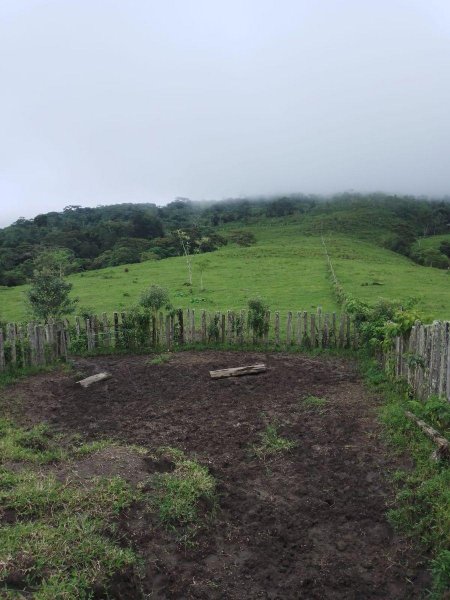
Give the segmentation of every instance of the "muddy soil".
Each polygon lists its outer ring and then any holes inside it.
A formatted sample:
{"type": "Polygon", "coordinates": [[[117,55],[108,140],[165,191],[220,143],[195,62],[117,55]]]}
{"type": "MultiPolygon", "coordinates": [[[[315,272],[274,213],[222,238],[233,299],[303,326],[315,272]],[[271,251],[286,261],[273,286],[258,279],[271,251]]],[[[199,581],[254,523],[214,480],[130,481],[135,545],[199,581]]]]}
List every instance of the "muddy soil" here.
{"type": "MultiPolygon", "coordinates": [[[[176,446],[206,465],[218,481],[219,508],[214,520],[199,531],[194,544],[183,545],[175,533],[164,530],[150,512],[137,505],[121,520],[121,532],[144,558],[144,572],[139,582],[134,574],[114,583],[111,598],[293,599],[409,599],[423,597],[429,581],[422,559],[388,524],[385,514],[393,495],[387,476],[390,471],[402,465],[384,446],[376,419],[378,399],[366,391],[352,363],[338,359],[311,358],[297,355],[226,352],[185,352],[174,354],[166,364],[150,365],[146,357],[102,357],[76,360],[78,376],[109,370],[113,378],[84,390],[75,384],[74,374],[53,373],[35,376],[9,389],[3,400],[25,425],[45,421],[64,433],[79,433],[88,439],[110,438],[155,449],[161,446],[176,446]],[[296,442],[295,449],[274,458],[258,459],[251,450],[268,423],[278,423],[280,434],[296,442]],[[216,380],[210,380],[209,370],[265,362],[268,372],[253,376],[216,380]],[[315,407],[304,400],[311,395],[327,401],[315,407]]],[[[127,460],[121,455],[122,474],[131,481],[141,480],[152,467],[142,458],[127,460]]],[[[101,452],[93,463],[93,474],[102,473],[101,452]]],[[[111,473],[110,457],[105,453],[104,473],[111,473]]]]}

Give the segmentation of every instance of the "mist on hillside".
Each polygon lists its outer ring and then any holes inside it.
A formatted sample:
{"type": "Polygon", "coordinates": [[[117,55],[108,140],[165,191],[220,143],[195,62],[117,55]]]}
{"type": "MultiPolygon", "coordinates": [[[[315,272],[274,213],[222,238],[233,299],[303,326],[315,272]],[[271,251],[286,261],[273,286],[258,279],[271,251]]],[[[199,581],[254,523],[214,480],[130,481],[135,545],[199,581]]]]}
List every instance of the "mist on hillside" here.
{"type": "Polygon", "coordinates": [[[434,196],[448,195],[450,140],[448,57],[450,53],[450,3],[440,0],[432,2],[395,0],[372,2],[322,0],[315,2],[293,0],[211,3],[202,1],[105,3],[100,0],[79,0],[60,3],[35,0],[4,0],[0,5],[0,76],[3,84],[0,99],[0,226],[71,205],[91,206],[127,202],[151,202],[163,206],[179,195],[195,200],[292,193],[327,194],[351,190],[434,196]]]}

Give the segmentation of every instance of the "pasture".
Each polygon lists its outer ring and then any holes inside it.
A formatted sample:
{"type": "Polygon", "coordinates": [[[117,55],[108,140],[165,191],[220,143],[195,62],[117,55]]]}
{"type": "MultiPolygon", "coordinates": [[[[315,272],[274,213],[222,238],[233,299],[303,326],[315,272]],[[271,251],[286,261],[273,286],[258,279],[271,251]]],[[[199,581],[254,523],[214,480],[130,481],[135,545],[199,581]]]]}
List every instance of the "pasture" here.
{"type": "Polygon", "coordinates": [[[376,418],[379,400],[366,390],[352,362],[337,358],[315,358],[283,353],[212,352],[168,354],[163,357],[117,356],[76,359],[72,370],[38,374],[3,391],[2,410],[26,429],[46,421],[52,430],[7,434],[13,441],[2,467],[2,497],[7,545],[0,548],[4,579],[8,592],[46,598],[88,598],[91,591],[99,598],[133,599],[149,597],[222,599],[275,598],[422,598],[430,581],[419,556],[405,539],[393,533],[384,513],[393,493],[384,473],[401,465],[401,458],[387,455],[376,418]],[[264,361],[269,369],[261,375],[211,381],[209,370],[264,361]],[[101,370],[110,371],[112,378],[85,390],[74,382],[101,370]],[[55,440],[64,446],[57,452],[55,440]]]}
{"type": "MultiPolygon", "coordinates": [[[[314,310],[320,305],[325,312],[332,312],[338,309],[330,285],[320,236],[302,234],[302,224],[294,221],[265,222],[245,228],[255,233],[257,244],[246,248],[231,244],[207,255],[210,264],[203,273],[204,290],[200,290],[199,256],[193,256],[193,287],[186,286],[188,274],[184,257],[180,257],[115,267],[71,275],[69,279],[73,285],[73,294],[80,298],[79,306],[91,309],[97,313],[125,310],[137,302],[141,291],[153,282],[169,289],[172,302],[175,307],[213,310],[237,310],[246,307],[248,299],[257,296],[262,296],[273,310],[314,310]]],[[[345,236],[327,234],[326,240],[338,276],[345,288],[359,298],[372,302],[380,298],[404,300],[414,296],[418,301],[418,307],[428,319],[447,318],[449,314],[450,277],[446,271],[420,266],[406,258],[368,242],[345,236]]],[[[13,288],[0,288],[0,320],[15,321],[26,318],[26,306],[23,293],[26,285],[13,288]]]]}

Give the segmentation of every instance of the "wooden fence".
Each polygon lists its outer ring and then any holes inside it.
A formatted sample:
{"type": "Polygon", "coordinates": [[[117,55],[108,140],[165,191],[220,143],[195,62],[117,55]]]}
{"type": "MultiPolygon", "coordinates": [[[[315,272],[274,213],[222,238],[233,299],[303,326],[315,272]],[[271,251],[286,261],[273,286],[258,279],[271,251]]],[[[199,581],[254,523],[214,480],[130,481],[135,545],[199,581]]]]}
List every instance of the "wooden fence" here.
{"type": "Polygon", "coordinates": [[[394,371],[396,377],[406,379],[418,398],[425,400],[434,394],[443,397],[450,401],[450,321],[436,321],[432,324],[424,325],[418,322],[414,325],[407,340],[401,337],[396,338],[395,348],[386,361],[387,368],[394,371]]]}
{"type": "Polygon", "coordinates": [[[76,317],[72,324],[66,320],[44,324],[31,323],[25,324],[8,324],[0,329],[0,372],[10,367],[51,364],[57,359],[78,353],[114,350],[163,350],[185,345],[206,344],[220,344],[226,347],[254,346],[281,347],[296,347],[305,349],[326,348],[358,348],[357,333],[353,323],[347,315],[323,314],[319,308],[315,314],[304,311],[288,312],[280,317],[280,312],[266,313],[263,325],[257,331],[249,325],[247,311],[210,312],[180,309],[168,314],[159,313],[156,317],[144,316],[133,313],[113,313],[111,318],[105,313],[85,319],[76,317]]]}

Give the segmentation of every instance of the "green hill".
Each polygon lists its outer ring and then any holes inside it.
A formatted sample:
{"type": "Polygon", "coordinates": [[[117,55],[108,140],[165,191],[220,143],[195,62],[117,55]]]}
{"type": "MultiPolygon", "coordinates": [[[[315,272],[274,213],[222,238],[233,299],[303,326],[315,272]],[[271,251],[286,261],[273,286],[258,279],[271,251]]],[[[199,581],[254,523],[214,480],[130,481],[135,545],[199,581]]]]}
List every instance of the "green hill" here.
{"type": "MultiPolygon", "coordinates": [[[[73,291],[80,299],[80,306],[90,308],[97,312],[125,310],[138,301],[140,292],[152,282],[167,287],[174,305],[199,309],[220,310],[245,308],[249,298],[259,295],[266,299],[273,311],[310,310],[320,306],[326,311],[338,310],[328,276],[327,267],[320,235],[305,235],[305,224],[294,215],[276,219],[261,219],[258,223],[248,224],[244,230],[254,232],[256,244],[249,247],[242,247],[231,243],[208,255],[210,264],[203,274],[205,290],[200,290],[199,255],[193,257],[193,287],[185,286],[188,276],[184,257],[169,258],[73,274],[69,278],[74,287],[73,291]]],[[[450,314],[450,276],[444,271],[415,264],[409,259],[368,241],[328,231],[325,237],[337,274],[345,288],[361,299],[375,301],[380,298],[404,300],[415,296],[418,300],[418,307],[430,318],[448,318],[450,314]]],[[[24,286],[0,287],[0,318],[9,321],[25,318],[24,286]]],[[[221,228],[220,233],[227,236],[230,228],[237,229],[234,223],[221,228]]]]}

